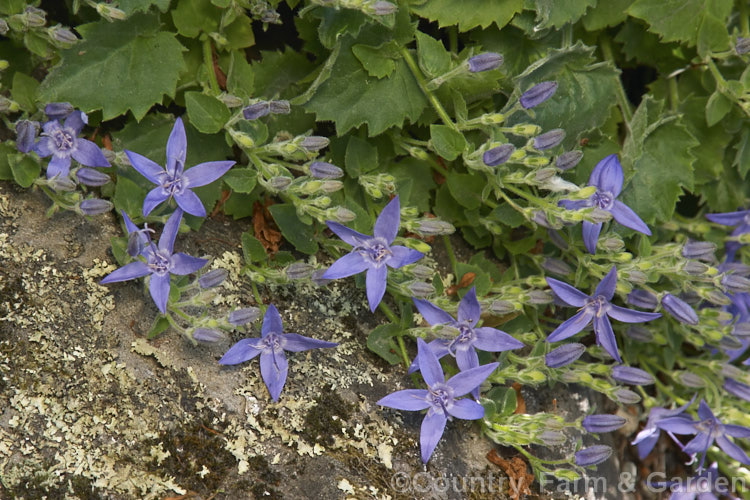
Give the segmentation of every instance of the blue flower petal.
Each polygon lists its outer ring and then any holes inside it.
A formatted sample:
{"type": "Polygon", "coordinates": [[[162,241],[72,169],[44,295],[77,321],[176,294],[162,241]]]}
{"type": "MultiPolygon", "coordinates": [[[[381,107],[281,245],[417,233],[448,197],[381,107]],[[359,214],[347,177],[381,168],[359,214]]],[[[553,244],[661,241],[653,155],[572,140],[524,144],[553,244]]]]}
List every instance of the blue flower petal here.
{"type": "Polygon", "coordinates": [[[99,147],[94,143],[88,140],[79,138],[77,141],[77,147],[72,153],[72,157],[81,164],[92,167],[109,167],[111,166],[99,147]]]}
{"type": "Polygon", "coordinates": [[[596,165],[591,174],[589,181],[589,185],[596,186],[599,190],[611,193],[615,197],[619,196],[622,189],[624,176],[622,167],[616,154],[612,154],[604,158],[596,165]]]}
{"type": "Polygon", "coordinates": [[[252,359],[261,353],[261,349],[257,346],[262,340],[258,338],[252,338],[250,339],[243,339],[234,344],[224,355],[218,362],[223,365],[235,365],[252,359]]]}
{"type": "Polygon", "coordinates": [[[459,397],[470,392],[477,387],[492,374],[499,365],[497,361],[474,368],[460,372],[446,382],[454,390],[454,397],[459,397]]]}
{"type": "Polygon", "coordinates": [[[64,127],[70,129],[74,130],[74,135],[79,135],[88,120],[88,119],[84,113],[80,111],[73,111],[66,119],[64,123],[64,127]]]}
{"type": "Polygon", "coordinates": [[[678,416],[674,416],[661,419],[656,423],[656,426],[661,429],[677,434],[685,435],[697,433],[696,424],[693,420],[686,416],[682,415],[678,416]]]}
{"type": "Polygon", "coordinates": [[[480,305],[477,299],[475,286],[473,286],[466,294],[459,303],[457,315],[457,320],[460,322],[468,322],[471,327],[475,326],[480,319],[481,311],[480,305]]]}
{"type": "Polygon", "coordinates": [[[260,360],[261,374],[264,382],[268,389],[273,401],[278,401],[280,394],[286,382],[288,371],[288,361],[282,350],[273,354],[265,352],[261,354],[260,360]]]}
{"type": "Polygon", "coordinates": [[[440,363],[435,355],[422,338],[418,338],[417,340],[419,365],[422,376],[427,385],[430,386],[445,382],[444,374],[440,363]]]}
{"type": "Polygon", "coordinates": [[[48,165],[46,173],[48,180],[56,176],[65,177],[69,175],[71,161],[69,156],[60,157],[56,155],[52,157],[48,165]]]}
{"type": "Polygon", "coordinates": [[[170,195],[160,186],[155,187],[146,196],[144,200],[142,213],[144,217],[148,216],[156,207],[168,199],[170,195]]]}
{"type": "Polygon", "coordinates": [[[320,348],[328,348],[337,347],[337,343],[320,340],[294,333],[285,333],[282,338],[283,338],[282,348],[286,351],[297,352],[320,348]]]}
{"type": "Polygon", "coordinates": [[[358,232],[334,221],[326,221],[327,227],[345,242],[355,247],[360,246],[365,241],[371,239],[371,237],[358,232]]]}
{"type": "MultiPolygon", "coordinates": [[[[450,340],[446,339],[435,339],[427,344],[428,348],[430,349],[437,359],[442,358],[450,352],[448,347],[450,344],[450,340]]],[[[409,367],[408,372],[410,374],[415,372],[420,369],[419,364],[419,357],[417,356],[414,360],[409,367]]]]}
{"type": "Polygon", "coordinates": [[[594,314],[590,309],[583,309],[573,316],[564,322],[551,333],[547,338],[547,342],[556,342],[570,337],[578,333],[590,323],[594,314]]]}
{"type": "Polygon", "coordinates": [[[184,172],[182,178],[187,181],[188,187],[192,188],[206,185],[222,177],[235,163],[234,161],[210,161],[194,166],[184,172]]]}
{"type": "Polygon", "coordinates": [[[473,347],[470,346],[466,348],[460,348],[456,350],[456,361],[460,371],[466,371],[475,368],[479,366],[479,360],[476,351],[473,347]]]}
{"type": "Polygon", "coordinates": [[[423,389],[408,389],[395,392],[380,399],[376,404],[400,410],[415,411],[422,410],[430,407],[432,405],[427,401],[428,391],[423,389]]]}
{"type": "Polygon", "coordinates": [[[395,196],[384,208],[379,215],[376,220],[373,233],[375,237],[379,237],[384,238],[389,245],[393,242],[398,232],[400,223],[400,208],[399,197],[395,196]]]}
{"type": "Polygon", "coordinates": [[[190,256],[181,252],[173,255],[171,259],[172,266],[170,270],[170,273],[178,275],[187,275],[195,272],[207,264],[209,260],[190,256]]]}
{"type": "Polygon", "coordinates": [[[124,150],[133,168],[151,182],[155,184],[161,184],[161,178],[164,177],[165,173],[164,169],[159,165],[146,157],[132,151],[124,150]]]}
{"type": "Polygon", "coordinates": [[[275,305],[269,304],[268,308],[264,316],[261,331],[262,337],[266,337],[269,333],[283,334],[283,330],[282,319],[275,305]]]}
{"type": "Polygon", "coordinates": [[[183,213],[178,207],[168,219],[164,226],[163,230],[158,243],[159,250],[166,251],[171,255],[173,252],[174,244],[179,228],[183,213]]]}
{"type": "Polygon", "coordinates": [[[376,309],[383,297],[387,286],[387,266],[381,266],[379,267],[370,267],[367,272],[366,277],[366,289],[369,306],[372,312],[376,309]]]}
{"type": "Polygon", "coordinates": [[[746,438],[750,437],[750,428],[743,426],[731,424],[725,424],[725,434],[737,438],[746,438]]]}
{"type": "Polygon", "coordinates": [[[524,344],[503,331],[489,327],[474,328],[475,337],[474,346],[479,349],[490,352],[501,352],[509,350],[523,348],[524,344]]]}
{"type": "Polygon", "coordinates": [[[446,416],[443,412],[438,413],[431,410],[426,414],[421,426],[420,437],[421,456],[423,463],[427,463],[438,443],[444,431],[447,420],[446,416]]]}
{"type": "Polygon", "coordinates": [[[102,284],[125,281],[142,277],[151,273],[150,269],[146,263],[140,261],[136,261],[128,264],[114,271],[99,282],[102,284]]]}
{"type": "Polygon", "coordinates": [[[582,223],[582,235],[584,242],[585,247],[589,253],[594,254],[596,253],[596,249],[598,238],[600,234],[602,227],[602,223],[594,223],[584,220],[582,223]]]}
{"type": "Polygon", "coordinates": [[[168,139],[166,148],[167,160],[167,164],[166,169],[171,177],[176,177],[183,172],[186,156],[187,142],[184,125],[181,118],[177,118],[173,128],[168,139]]]}
{"type": "Polygon", "coordinates": [[[611,270],[605,276],[598,285],[595,290],[594,296],[604,296],[608,302],[613,298],[615,292],[617,280],[617,270],[614,265],[611,270]]]}
{"type": "Polygon", "coordinates": [[[721,435],[716,437],[716,444],[729,456],[733,459],[738,461],[743,464],[750,464],[750,457],[746,454],[744,450],[734,443],[729,440],[726,436],[721,435]]]}
{"type": "Polygon", "coordinates": [[[329,269],[322,275],[322,279],[336,279],[351,276],[359,273],[369,268],[368,262],[364,259],[362,255],[355,251],[343,256],[333,263],[329,269]]]}
{"type": "Polygon", "coordinates": [[[650,321],[661,317],[661,313],[652,313],[632,310],[617,306],[611,305],[607,313],[612,318],[625,323],[638,323],[650,321]]]}
{"type": "Polygon", "coordinates": [[[51,137],[44,136],[40,138],[40,140],[36,142],[32,150],[35,151],[39,157],[44,158],[53,154],[56,149],[52,140],[51,137]]]}
{"type": "Polygon", "coordinates": [[[199,197],[190,189],[185,189],[180,192],[174,194],[175,200],[180,208],[189,214],[200,217],[206,217],[206,212],[205,208],[199,197]]]}
{"type": "Polygon", "coordinates": [[[475,420],[483,417],[485,412],[484,407],[475,401],[468,399],[461,399],[453,402],[446,410],[454,417],[466,420],[475,420]]]}
{"type": "Polygon", "coordinates": [[[390,267],[395,268],[399,268],[415,262],[424,257],[424,254],[416,250],[404,246],[394,245],[389,247],[393,255],[390,258],[386,260],[386,264],[390,267]]]}
{"type": "Polygon", "coordinates": [[[430,325],[445,324],[453,323],[454,319],[451,315],[430,302],[426,300],[413,298],[413,301],[418,311],[430,325]]]}
{"type": "Polygon", "coordinates": [[[578,290],[574,287],[568,284],[553,278],[546,278],[547,283],[556,295],[568,305],[582,308],[589,296],[578,290]]]}
{"type": "Polygon", "coordinates": [[[607,353],[619,363],[623,362],[622,361],[617,346],[617,342],[608,317],[606,315],[602,316],[594,317],[594,330],[596,335],[597,343],[602,346],[607,353]]]}
{"type": "Polygon", "coordinates": [[[149,283],[149,291],[157,307],[163,314],[166,313],[166,308],[170,290],[170,274],[168,273],[161,275],[153,273],[149,283]]]}
{"type": "Polygon", "coordinates": [[[630,208],[619,200],[616,200],[610,210],[616,222],[626,227],[650,236],[652,234],[650,230],[643,220],[630,208]]]}
{"type": "Polygon", "coordinates": [[[722,225],[733,226],[739,225],[744,223],[746,217],[750,214],[750,210],[745,210],[741,211],[713,214],[707,214],[706,217],[709,221],[722,225]]]}

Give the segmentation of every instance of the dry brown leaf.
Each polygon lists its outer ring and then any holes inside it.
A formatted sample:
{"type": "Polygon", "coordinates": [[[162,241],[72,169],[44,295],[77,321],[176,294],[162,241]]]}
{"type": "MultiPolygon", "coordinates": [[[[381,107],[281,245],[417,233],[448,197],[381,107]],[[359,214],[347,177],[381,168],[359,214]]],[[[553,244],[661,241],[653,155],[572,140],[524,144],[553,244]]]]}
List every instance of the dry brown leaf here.
{"type": "Polygon", "coordinates": [[[517,406],[514,412],[516,414],[526,414],[526,408],[525,401],[522,395],[521,390],[521,386],[518,382],[512,383],[512,388],[515,390],[517,399],[517,406]]]}
{"type": "Polygon", "coordinates": [[[275,224],[270,213],[267,209],[273,202],[268,200],[262,205],[259,201],[254,202],[252,220],[254,231],[254,235],[261,243],[266,251],[271,255],[275,254],[279,249],[282,238],[281,232],[275,229],[275,224]]]}
{"type": "Polygon", "coordinates": [[[497,454],[496,450],[493,449],[488,453],[486,458],[491,462],[501,468],[509,478],[509,495],[514,500],[519,500],[521,496],[531,494],[530,486],[534,479],[534,475],[528,472],[527,464],[521,457],[516,456],[508,460],[504,459],[497,454]]]}

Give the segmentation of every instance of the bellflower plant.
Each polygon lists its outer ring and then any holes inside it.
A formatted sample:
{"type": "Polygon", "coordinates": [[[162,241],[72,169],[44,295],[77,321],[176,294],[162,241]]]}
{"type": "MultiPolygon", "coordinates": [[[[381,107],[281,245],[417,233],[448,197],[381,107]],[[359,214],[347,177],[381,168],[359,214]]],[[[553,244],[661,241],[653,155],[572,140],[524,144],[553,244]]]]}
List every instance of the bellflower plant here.
{"type": "Polygon", "coordinates": [[[417,338],[418,356],[420,360],[420,370],[428,389],[408,389],[395,392],[379,400],[376,404],[402,410],[415,411],[426,409],[428,410],[422,423],[420,438],[422,463],[427,463],[444,431],[447,420],[451,417],[469,420],[475,420],[484,417],[484,408],[478,403],[470,399],[457,399],[478,387],[500,365],[496,362],[463,371],[446,381],[439,361],[423,339],[417,338]]]}
{"type": "Polygon", "coordinates": [[[387,283],[387,267],[398,268],[415,262],[425,256],[421,252],[402,246],[392,244],[398,232],[400,223],[400,210],[399,197],[395,196],[384,208],[376,220],[372,237],[353,230],[334,221],[325,221],[329,228],[344,241],[354,247],[350,253],[337,260],[323,275],[322,279],[336,279],[351,276],[367,270],[366,283],[367,296],[371,311],[375,310],[384,295],[387,283]]]}
{"type": "MultiPolygon", "coordinates": [[[[691,405],[695,399],[695,395],[689,402],[682,406],[671,410],[661,407],[652,407],[645,427],[639,432],[631,444],[637,445],[639,457],[642,461],[650,453],[658,441],[661,429],[659,425],[661,421],[670,418],[678,418],[684,420],[685,425],[689,425],[693,420],[688,415],[684,415],[685,410],[691,405]]],[[[671,431],[667,430],[666,431],[676,442],[676,439],[671,431]]]]}
{"type": "Polygon", "coordinates": [[[128,264],[112,272],[99,283],[104,284],[130,280],[150,275],[149,290],[153,300],[161,312],[165,313],[170,290],[171,274],[184,275],[194,273],[208,263],[208,260],[189,256],[183,253],[174,253],[173,249],[175,240],[182,217],[182,210],[178,209],[167,220],[157,246],[149,239],[149,244],[139,253],[145,258],[145,262],[139,260],[128,264]]]}
{"type": "MultiPolygon", "coordinates": [[[[588,184],[598,189],[588,200],[561,200],[560,205],[570,210],[576,210],[584,208],[595,207],[610,212],[616,221],[626,227],[650,236],[651,231],[635,212],[616,198],[621,194],[624,177],[623,170],[616,153],[606,157],[597,164],[591,173],[588,184]]],[[[592,254],[596,253],[596,245],[603,223],[595,223],[583,220],[583,238],[586,249],[592,254]]]]}
{"type": "Polygon", "coordinates": [[[276,307],[270,303],[264,316],[260,338],[242,339],[232,346],[218,362],[223,365],[235,365],[250,360],[259,355],[260,359],[261,375],[274,402],[278,400],[286,381],[288,372],[288,362],[284,351],[299,352],[319,348],[326,348],[337,347],[337,343],[324,341],[293,333],[284,333],[281,317],[276,307]]]}
{"type": "MultiPolygon", "coordinates": [[[[413,299],[415,306],[430,325],[444,324],[454,328],[458,331],[458,335],[453,339],[437,339],[432,341],[427,345],[438,360],[448,353],[455,357],[460,370],[465,371],[479,366],[479,361],[476,349],[492,352],[499,352],[521,348],[524,344],[502,331],[489,327],[476,327],[481,315],[481,308],[476,296],[476,290],[473,286],[460,302],[456,319],[446,312],[428,301],[420,299],[413,299]]],[[[420,368],[418,356],[409,368],[409,374],[420,368]]],[[[478,387],[471,393],[475,398],[479,397],[478,387]]]]}
{"type": "Polygon", "coordinates": [[[92,167],[109,167],[110,164],[98,146],[89,140],[77,137],[88,120],[86,114],[80,111],[73,111],[65,120],[63,125],[57,120],[48,121],[43,126],[42,137],[35,144],[33,150],[42,158],[52,156],[47,168],[47,178],[50,179],[56,176],[68,177],[72,158],[84,165],[92,167]]]}
{"type": "Polygon", "coordinates": [[[218,179],[236,163],[232,161],[220,161],[204,162],[185,171],[185,165],[187,142],[184,124],[178,117],[167,142],[166,151],[167,159],[166,170],[151,160],[137,153],[124,150],[133,167],[142,175],[157,186],[148,193],[144,201],[143,210],[143,217],[147,216],[155,207],[172,197],[183,211],[195,216],[204,217],[206,212],[202,202],[191,189],[206,185],[218,179]]]}
{"type": "Polygon", "coordinates": [[[672,493],[668,500],[713,500],[718,500],[720,497],[734,499],[739,498],[732,495],[726,483],[720,480],[722,477],[718,469],[718,465],[715,461],[710,467],[702,471],[696,476],[687,479],[683,481],[674,481],[656,482],[649,484],[653,488],[664,489],[668,488],[672,493]]]}
{"type": "Polygon", "coordinates": [[[638,323],[652,320],[661,317],[661,313],[652,313],[636,311],[617,306],[611,303],[615,291],[617,279],[617,271],[614,265],[596,288],[593,296],[588,296],[571,286],[567,284],[552,278],[545,278],[548,284],[559,298],[568,305],[580,308],[579,312],[564,322],[547,337],[547,342],[556,342],[573,336],[593,321],[597,344],[601,345],[618,363],[622,362],[609,318],[628,323],[638,323]]]}

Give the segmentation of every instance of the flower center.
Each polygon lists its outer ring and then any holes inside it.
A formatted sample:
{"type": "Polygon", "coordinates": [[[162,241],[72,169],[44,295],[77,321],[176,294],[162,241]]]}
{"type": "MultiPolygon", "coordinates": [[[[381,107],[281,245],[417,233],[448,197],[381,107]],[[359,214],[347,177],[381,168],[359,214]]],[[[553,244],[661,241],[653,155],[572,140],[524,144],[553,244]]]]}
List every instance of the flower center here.
{"type": "Polygon", "coordinates": [[[475,338],[474,329],[465,323],[461,323],[456,326],[460,334],[449,344],[449,351],[455,355],[455,351],[458,349],[466,349],[471,346],[475,338]]]}
{"type": "Polygon", "coordinates": [[[372,238],[364,242],[363,242],[361,246],[357,247],[357,251],[370,263],[376,267],[380,267],[392,256],[392,252],[389,246],[383,238],[372,238]]]}
{"type": "Polygon", "coordinates": [[[270,351],[274,353],[277,353],[283,350],[282,345],[282,339],[281,335],[273,332],[264,337],[262,342],[264,351],[270,351]]]}
{"type": "Polygon", "coordinates": [[[604,210],[610,210],[614,203],[615,198],[611,192],[603,191],[598,191],[593,195],[591,196],[590,201],[594,207],[604,210]]]}
{"type": "Polygon", "coordinates": [[[169,193],[170,196],[181,193],[185,188],[185,184],[181,175],[173,178],[169,176],[162,185],[162,188],[169,193]]]}
{"type": "Polygon", "coordinates": [[[432,405],[433,409],[437,410],[441,410],[445,413],[447,413],[447,408],[453,404],[453,389],[446,384],[442,383],[438,383],[428,389],[427,401],[432,405]]]}
{"type": "Polygon", "coordinates": [[[165,251],[157,250],[152,252],[148,265],[152,272],[159,275],[163,275],[169,272],[169,270],[171,267],[171,256],[165,251]]]}
{"type": "Polygon", "coordinates": [[[51,133],[50,136],[54,142],[58,153],[70,153],[72,149],[74,149],[76,139],[75,139],[74,135],[69,132],[68,129],[58,128],[51,133]]]}
{"type": "Polygon", "coordinates": [[[584,307],[588,308],[594,311],[595,315],[599,317],[605,314],[609,308],[609,301],[602,295],[598,295],[587,299],[584,307]]]}

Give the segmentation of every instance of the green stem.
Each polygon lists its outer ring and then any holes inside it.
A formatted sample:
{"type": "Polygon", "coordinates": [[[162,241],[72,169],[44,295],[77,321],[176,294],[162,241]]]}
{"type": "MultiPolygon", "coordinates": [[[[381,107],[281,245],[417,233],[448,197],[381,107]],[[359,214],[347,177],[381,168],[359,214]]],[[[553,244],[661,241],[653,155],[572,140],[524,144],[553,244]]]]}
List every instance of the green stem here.
{"type": "Polygon", "coordinates": [[[712,58],[708,58],[706,61],[709,69],[717,84],[717,91],[722,92],[726,87],[727,83],[723,76],[718,69],[712,58]]]}
{"type": "Polygon", "coordinates": [[[217,95],[222,92],[217,80],[214,68],[211,41],[207,36],[203,41],[203,58],[209,78],[209,85],[213,93],[217,95]]]}
{"type": "Polygon", "coordinates": [[[673,112],[677,112],[678,108],[679,100],[679,93],[676,78],[668,78],[669,95],[671,108],[673,112]]]}
{"type": "Polygon", "coordinates": [[[168,312],[165,316],[172,327],[180,333],[184,335],[186,334],[186,330],[179,325],[171,316],[168,312]]]}
{"type": "Polygon", "coordinates": [[[258,306],[261,311],[261,312],[265,313],[266,308],[263,302],[257,287],[257,285],[255,282],[251,282],[252,292],[253,290],[253,295],[258,306]]]}
{"type": "Polygon", "coordinates": [[[458,51],[458,35],[456,26],[452,26],[448,29],[449,43],[449,50],[455,55],[458,51]]]}
{"type": "Polygon", "coordinates": [[[422,91],[429,101],[445,125],[448,126],[454,130],[459,131],[456,125],[452,120],[437,98],[427,87],[427,83],[422,73],[407,48],[401,48],[401,53],[422,91]]]}
{"type": "Polygon", "coordinates": [[[392,310],[385,303],[381,301],[379,305],[379,307],[381,310],[392,323],[399,323],[399,319],[398,318],[392,310]]]}
{"type": "Polygon", "coordinates": [[[744,37],[750,36],[749,8],[748,2],[745,0],[739,0],[739,16],[741,32],[744,37]]]}
{"type": "Polygon", "coordinates": [[[572,45],[573,35],[573,27],[571,23],[567,23],[563,28],[562,33],[562,48],[567,48],[572,45]]]}
{"type": "Polygon", "coordinates": [[[459,279],[458,275],[457,266],[457,260],[451,244],[450,242],[449,235],[443,235],[443,240],[451,265],[452,270],[456,276],[456,279],[459,279]]]}
{"type": "MultiPolygon", "coordinates": [[[[618,77],[617,81],[616,92],[616,98],[624,120],[629,129],[629,124],[632,119],[632,111],[623,86],[621,81],[618,77]]],[[[600,40],[600,46],[605,58],[615,66],[615,62],[610,40],[608,36],[602,36],[600,40]]]]}

